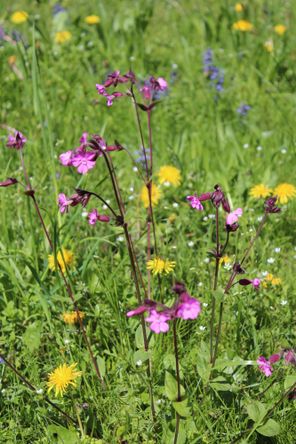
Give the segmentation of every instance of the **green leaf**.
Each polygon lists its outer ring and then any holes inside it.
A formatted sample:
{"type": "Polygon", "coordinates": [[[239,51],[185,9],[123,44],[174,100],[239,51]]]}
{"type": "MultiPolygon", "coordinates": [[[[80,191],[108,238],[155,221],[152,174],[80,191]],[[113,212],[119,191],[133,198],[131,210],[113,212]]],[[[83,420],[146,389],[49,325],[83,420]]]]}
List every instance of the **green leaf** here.
{"type": "MultiPolygon", "coordinates": [[[[165,392],[168,399],[172,401],[176,401],[178,397],[178,387],[177,382],[175,378],[172,374],[167,371],[166,370],[165,377],[165,392]]],[[[181,396],[184,396],[185,392],[185,391],[181,384],[181,396]]]]}
{"type": "Polygon", "coordinates": [[[173,402],[173,406],[176,411],[180,416],[185,417],[189,417],[191,414],[187,401],[187,399],[185,399],[185,400],[173,402]]]}
{"type": "Polygon", "coordinates": [[[48,427],[48,431],[52,438],[57,435],[58,439],[58,444],[78,444],[79,442],[77,434],[75,430],[71,429],[70,430],[64,427],[55,425],[51,425],[49,426],[48,427]]]}
{"type": "MultiPolygon", "coordinates": [[[[136,345],[138,349],[144,349],[144,340],[143,335],[142,324],[139,324],[139,325],[136,331],[135,335],[135,339],[136,345]]],[[[148,338],[148,332],[146,327],[145,326],[147,335],[148,338]]]]}
{"type": "Polygon", "coordinates": [[[217,288],[213,293],[213,295],[215,298],[217,304],[221,303],[223,301],[224,295],[224,289],[222,288],[217,288]]]}
{"type": "Polygon", "coordinates": [[[254,422],[259,423],[264,417],[267,412],[267,410],[266,406],[262,403],[258,401],[254,401],[253,403],[249,404],[246,408],[249,416],[254,422]]]}
{"type": "Polygon", "coordinates": [[[280,432],[280,424],[275,421],[276,420],[270,419],[262,426],[257,428],[256,431],[260,433],[261,435],[270,437],[273,436],[278,435],[280,432]]]}
{"type": "Polygon", "coordinates": [[[106,367],[104,358],[103,358],[99,356],[97,358],[97,362],[102,379],[103,377],[104,379],[105,373],[106,375],[106,367]]]}
{"type": "Polygon", "coordinates": [[[133,358],[133,360],[135,365],[139,365],[139,366],[143,363],[149,359],[149,355],[147,351],[143,350],[138,350],[134,353],[133,358]],[[138,363],[142,362],[141,363],[141,364],[138,363]]]}
{"type": "Polygon", "coordinates": [[[220,376],[218,376],[218,377],[212,380],[210,384],[211,388],[218,391],[232,391],[232,385],[228,383],[226,379],[224,377],[220,376]]]}
{"type": "Polygon", "coordinates": [[[209,349],[205,342],[201,342],[199,351],[196,358],[196,364],[198,373],[202,380],[205,385],[208,381],[210,376],[211,371],[210,356],[209,349]]]}
{"type": "Polygon", "coordinates": [[[23,336],[23,342],[24,344],[29,350],[32,353],[39,348],[41,339],[41,322],[40,324],[39,320],[28,326],[23,336]]]}
{"type": "Polygon", "coordinates": [[[284,382],[284,386],[285,390],[289,390],[296,382],[296,375],[287,375],[284,382]]]}

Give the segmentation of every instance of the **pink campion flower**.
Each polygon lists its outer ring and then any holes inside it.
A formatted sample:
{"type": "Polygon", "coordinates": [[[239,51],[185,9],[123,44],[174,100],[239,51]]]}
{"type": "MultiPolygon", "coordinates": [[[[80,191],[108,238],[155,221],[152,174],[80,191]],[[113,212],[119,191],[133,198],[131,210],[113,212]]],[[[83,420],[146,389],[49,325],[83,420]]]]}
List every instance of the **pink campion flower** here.
{"type": "Polygon", "coordinates": [[[240,208],[238,208],[232,212],[229,213],[226,218],[226,225],[230,225],[230,226],[237,222],[238,222],[238,218],[242,216],[243,212],[244,211],[240,208]]]}
{"type": "Polygon", "coordinates": [[[145,321],[150,323],[150,329],[154,332],[158,334],[167,332],[169,330],[169,326],[167,322],[170,318],[170,316],[164,313],[158,312],[154,309],[152,309],[149,316],[145,318],[145,321]]]}
{"type": "Polygon", "coordinates": [[[114,92],[110,95],[107,94],[105,97],[106,97],[107,105],[109,107],[113,105],[113,101],[118,98],[124,96],[124,94],[119,92],[115,92],[117,91],[114,92]]]}
{"type": "Polygon", "coordinates": [[[96,88],[99,94],[102,95],[106,95],[107,93],[107,91],[104,85],[100,84],[96,84],[96,88]]]}
{"type": "Polygon", "coordinates": [[[109,216],[105,215],[100,215],[96,209],[94,209],[89,213],[88,214],[87,218],[88,216],[89,224],[91,225],[95,225],[97,221],[104,222],[109,222],[110,220],[109,216]]]}
{"type": "Polygon", "coordinates": [[[135,309],[128,312],[127,312],[126,316],[128,317],[132,317],[137,315],[142,314],[147,311],[147,306],[143,305],[141,306],[140,306],[135,309]]]}
{"type": "Polygon", "coordinates": [[[264,356],[260,356],[256,361],[259,366],[259,370],[263,373],[268,377],[272,375],[272,371],[273,371],[271,364],[264,356]]]}
{"type": "Polygon", "coordinates": [[[77,168],[77,172],[81,174],[86,174],[90,169],[94,168],[96,161],[96,154],[92,152],[85,152],[81,151],[73,155],[72,161],[72,166],[73,166],[77,168]]]}
{"type": "Polygon", "coordinates": [[[281,359],[281,354],[277,353],[272,355],[271,355],[268,360],[270,364],[273,364],[277,362],[281,359]]]}
{"type": "Polygon", "coordinates": [[[175,315],[176,317],[181,318],[185,320],[190,319],[196,319],[200,313],[201,311],[201,306],[200,302],[196,299],[190,296],[188,293],[184,292],[185,293],[181,293],[175,315]]]}
{"type": "Polygon", "coordinates": [[[257,289],[260,287],[261,280],[258,278],[256,278],[252,280],[251,279],[251,283],[254,288],[257,289]]]}
{"type": "Polygon", "coordinates": [[[80,148],[81,146],[85,147],[88,143],[88,132],[83,132],[81,137],[80,140],[81,145],[80,148]]]}
{"type": "Polygon", "coordinates": [[[152,90],[150,85],[147,84],[145,85],[141,88],[140,87],[140,92],[145,100],[151,100],[152,98],[152,90]]]}
{"type": "Polygon", "coordinates": [[[6,146],[9,148],[13,148],[18,150],[22,149],[24,145],[27,141],[27,138],[20,132],[15,130],[14,135],[10,135],[8,136],[8,140],[6,146]]]}
{"type": "Polygon", "coordinates": [[[0,182],[0,187],[6,187],[16,184],[18,182],[16,178],[8,178],[4,181],[0,182]]]}
{"type": "Polygon", "coordinates": [[[193,196],[187,196],[186,198],[189,202],[191,206],[191,208],[195,208],[198,211],[202,211],[204,209],[199,199],[195,193],[193,196]]]}
{"type": "Polygon", "coordinates": [[[165,91],[167,89],[168,85],[165,79],[161,77],[160,76],[157,80],[159,87],[159,88],[161,91],[165,91]]]}
{"type": "Polygon", "coordinates": [[[62,214],[68,212],[68,208],[70,204],[71,206],[72,200],[67,198],[67,197],[64,193],[60,193],[58,196],[58,201],[59,209],[62,214]]]}
{"type": "Polygon", "coordinates": [[[293,350],[289,350],[285,352],[284,353],[284,359],[287,364],[289,364],[296,365],[296,355],[294,351],[293,350]]]}
{"type": "Polygon", "coordinates": [[[112,73],[108,75],[107,79],[104,83],[104,85],[106,88],[112,85],[115,87],[116,87],[118,83],[125,83],[129,81],[130,79],[130,73],[127,74],[129,75],[120,75],[120,71],[118,70],[117,70],[112,73]]]}
{"type": "Polygon", "coordinates": [[[70,150],[66,152],[61,154],[59,157],[59,160],[62,165],[67,166],[72,166],[72,159],[74,155],[74,152],[71,150],[70,150]]]}

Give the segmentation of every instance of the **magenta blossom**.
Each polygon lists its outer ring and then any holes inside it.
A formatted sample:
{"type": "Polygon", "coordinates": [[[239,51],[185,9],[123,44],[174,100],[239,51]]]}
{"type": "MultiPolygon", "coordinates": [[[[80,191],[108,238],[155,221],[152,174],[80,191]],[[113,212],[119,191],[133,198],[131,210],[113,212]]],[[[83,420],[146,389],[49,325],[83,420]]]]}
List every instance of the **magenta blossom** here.
{"type": "Polygon", "coordinates": [[[189,293],[183,292],[185,293],[181,293],[175,316],[179,318],[181,318],[185,320],[192,319],[192,320],[197,318],[201,311],[201,305],[199,301],[194,298],[190,297],[189,293]]]}
{"type": "Polygon", "coordinates": [[[146,317],[145,321],[150,323],[150,329],[154,332],[158,334],[162,332],[163,333],[167,332],[169,330],[169,326],[167,322],[170,318],[169,314],[158,312],[154,309],[153,308],[150,312],[150,316],[146,317]]]}
{"type": "Polygon", "coordinates": [[[202,211],[204,209],[203,206],[200,201],[196,194],[186,197],[186,198],[189,202],[192,208],[197,209],[195,210],[202,211]]]}
{"type": "Polygon", "coordinates": [[[254,288],[257,289],[260,287],[261,280],[258,278],[256,278],[252,280],[251,279],[251,283],[254,288]]]}
{"type": "Polygon", "coordinates": [[[277,362],[281,359],[281,355],[280,353],[276,353],[276,354],[271,355],[268,360],[271,363],[269,364],[273,364],[277,362]]]}
{"type": "Polygon", "coordinates": [[[244,211],[240,208],[238,208],[232,212],[229,213],[226,218],[226,225],[233,225],[234,223],[238,222],[238,218],[242,216],[243,212],[244,211]]]}
{"type": "Polygon", "coordinates": [[[252,285],[254,289],[259,289],[261,281],[259,278],[256,278],[252,280],[244,278],[239,280],[238,283],[243,286],[252,285]]]}
{"type": "Polygon", "coordinates": [[[259,366],[259,370],[263,373],[268,377],[272,375],[272,371],[273,371],[271,364],[264,356],[260,356],[256,361],[259,366]]]}
{"type": "Polygon", "coordinates": [[[18,182],[16,178],[8,178],[4,181],[0,182],[0,187],[6,187],[16,184],[18,182]]]}
{"type": "Polygon", "coordinates": [[[6,146],[9,148],[13,148],[18,150],[22,149],[24,145],[27,141],[27,138],[20,132],[15,130],[14,135],[10,135],[8,136],[8,140],[6,146]]]}
{"type": "Polygon", "coordinates": [[[289,364],[296,365],[296,355],[294,351],[293,350],[289,350],[284,352],[284,359],[287,364],[289,364]]]}
{"type": "Polygon", "coordinates": [[[86,174],[90,169],[94,168],[96,161],[97,157],[95,153],[91,152],[80,151],[75,154],[72,158],[71,164],[75,167],[77,168],[77,172],[81,174],[86,174]]]}
{"type": "Polygon", "coordinates": [[[62,214],[68,212],[68,208],[70,204],[71,206],[72,200],[70,199],[68,199],[66,195],[62,193],[61,192],[58,196],[58,203],[60,211],[62,214]]]}
{"type": "Polygon", "coordinates": [[[61,154],[59,157],[60,163],[64,166],[72,166],[72,159],[74,154],[72,150],[70,150],[66,152],[61,154]]]}
{"type": "Polygon", "coordinates": [[[92,211],[88,213],[88,218],[90,226],[91,225],[95,225],[97,221],[104,222],[109,222],[110,220],[109,216],[105,215],[100,215],[96,209],[93,209],[92,211]]]}

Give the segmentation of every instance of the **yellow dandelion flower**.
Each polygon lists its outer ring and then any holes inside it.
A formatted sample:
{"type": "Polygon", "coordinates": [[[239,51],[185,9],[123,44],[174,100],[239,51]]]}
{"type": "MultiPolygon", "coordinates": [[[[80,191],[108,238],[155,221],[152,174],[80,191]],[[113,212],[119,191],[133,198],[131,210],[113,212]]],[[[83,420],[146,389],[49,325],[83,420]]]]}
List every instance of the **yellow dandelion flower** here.
{"type": "Polygon", "coordinates": [[[273,275],[270,273],[268,273],[265,278],[266,281],[271,282],[273,279],[273,275]]]}
{"type": "MultiPolygon", "coordinates": [[[[65,272],[66,268],[66,266],[70,266],[74,265],[75,261],[75,258],[73,252],[69,250],[62,248],[62,249],[61,253],[60,251],[58,252],[56,261],[60,266],[63,272],[65,272]]],[[[55,256],[52,254],[48,256],[48,264],[50,269],[54,271],[56,270],[55,256]]]]}
{"type": "Polygon", "coordinates": [[[281,36],[282,35],[286,32],[287,28],[285,25],[279,24],[274,27],[274,31],[279,35],[281,36]]]}
{"type": "Polygon", "coordinates": [[[270,53],[272,53],[274,49],[273,41],[274,40],[270,39],[266,41],[265,41],[263,45],[266,51],[270,53]]]}
{"type": "Polygon", "coordinates": [[[165,259],[159,258],[161,257],[157,257],[147,262],[147,269],[152,271],[153,276],[154,275],[161,274],[163,273],[168,274],[173,271],[174,267],[175,269],[176,262],[165,259]]]}
{"type": "Polygon", "coordinates": [[[239,20],[233,24],[233,29],[239,31],[244,32],[248,32],[252,30],[253,30],[253,24],[246,20],[239,20]]]}
{"type": "Polygon", "coordinates": [[[67,31],[58,31],[60,32],[56,32],[54,41],[59,44],[62,44],[70,40],[71,40],[72,36],[71,32],[67,31]]]}
{"type": "Polygon", "coordinates": [[[158,173],[159,181],[160,184],[171,185],[176,186],[180,185],[181,179],[181,177],[180,170],[172,166],[166,165],[161,167],[158,173]]]}
{"type": "Polygon", "coordinates": [[[259,184],[251,188],[250,193],[249,193],[251,197],[256,198],[264,198],[271,194],[272,192],[272,190],[263,184],[259,184]]]}
{"type": "Polygon", "coordinates": [[[226,264],[227,264],[231,262],[231,258],[228,256],[226,255],[222,257],[220,261],[223,265],[223,263],[226,264]]]}
{"type": "Polygon", "coordinates": [[[234,7],[235,11],[238,12],[238,13],[243,11],[244,9],[244,7],[242,3],[236,3],[234,7]]]}
{"type": "Polygon", "coordinates": [[[271,284],[276,286],[281,284],[282,282],[281,278],[274,278],[271,280],[271,284]]]}
{"type": "MultiPolygon", "coordinates": [[[[157,186],[152,183],[151,192],[151,194],[152,206],[158,205],[157,204],[161,196],[161,194],[160,190],[157,186]]],[[[148,208],[149,206],[149,198],[148,191],[146,186],[143,186],[142,188],[140,197],[143,203],[145,208],[148,208]]]]}
{"type": "Polygon", "coordinates": [[[54,387],[56,396],[61,395],[62,397],[64,393],[69,385],[76,386],[76,381],[77,377],[81,376],[82,372],[76,370],[77,363],[70,364],[72,365],[63,364],[56,368],[53,372],[48,375],[48,380],[47,384],[49,393],[54,387]]]}
{"type": "Polygon", "coordinates": [[[286,204],[290,198],[291,199],[294,198],[296,195],[296,188],[294,185],[286,183],[283,183],[279,185],[274,189],[274,196],[275,194],[278,198],[278,202],[282,204],[286,204]]]}
{"type": "MultiPolygon", "coordinates": [[[[66,312],[62,314],[62,317],[65,323],[69,324],[73,324],[79,322],[77,312],[75,311],[71,312],[66,312]]],[[[84,312],[78,311],[80,317],[82,320],[85,316],[84,312]]]]}
{"type": "Polygon", "coordinates": [[[84,20],[87,24],[92,25],[99,24],[101,20],[99,16],[95,15],[90,15],[86,17],[85,18],[84,20]]]}
{"type": "Polygon", "coordinates": [[[11,22],[15,24],[20,24],[26,22],[28,19],[28,13],[24,11],[17,11],[13,13],[10,18],[11,22]]]}

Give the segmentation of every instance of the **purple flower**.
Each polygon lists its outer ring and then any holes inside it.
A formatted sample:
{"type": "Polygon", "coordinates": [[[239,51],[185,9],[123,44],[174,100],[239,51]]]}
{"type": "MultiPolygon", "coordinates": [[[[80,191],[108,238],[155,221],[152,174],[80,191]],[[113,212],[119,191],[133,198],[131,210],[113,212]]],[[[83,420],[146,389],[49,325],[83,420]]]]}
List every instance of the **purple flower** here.
{"type": "Polygon", "coordinates": [[[200,201],[196,194],[186,197],[186,198],[189,202],[192,208],[197,209],[195,210],[202,211],[204,209],[203,206],[200,201]]]}
{"type": "Polygon", "coordinates": [[[260,356],[256,361],[259,366],[259,370],[263,373],[268,377],[272,375],[272,371],[273,371],[271,364],[264,356],[260,356]]]}
{"type": "Polygon", "coordinates": [[[244,211],[240,208],[238,208],[232,212],[229,213],[226,218],[226,225],[232,225],[238,221],[238,218],[242,216],[243,212],[244,211]]]}
{"type": "Polygon", "coordinates": [[[246,104],[242,104],[237,108],[236,112],[242,116],[246,116],[248,113],[248,112],[251,108],[252,107],[246,104]]]}
{"type": "Polygon", "coordinates": [[[280,208],[276,206],[277,196],[273,196],[269,198],[264,202],[264,205],[265,213],[277,213],[281,212],[281,210],[280,208]]]}
{"type": "Polygon", "coordinates": [[[18,150],[22,149],[24,145],[27,141],[27,139],[21,132],[17,131],[15,131],[14,135],[10,135],[8,136],[8,140],[6,146],[9,148],[13,148],[18,150]]]}
{"type": "Polygon", "coordinates": [[[154,309],[152,309],[149,316],[145,318],[145,321],[150,323],[150,329],[156,333],[158,334],[162,332],[163,333],[167,332],[169,330],[169,326],[167,322],[170,318],[170,316],[164,313],[158,312],[154,309]]]}
{"type": "Polygon", "coordinates": [[[86,174],[90,169],[94,168],[96,161],[96,154],[92,152],[86,152],[80,151],[73,156],[71,163],[73,166],[77,168],[77,172],[81,174],[86,174]]]}
{"type": "Polygon", "coordinates": [[[60,211],[62,214],[68,212],[68,208],[70,204],[71,206],[72,200],[70,199],[68,199],[66,195],[62,193],[61,192],[58,196],[58,203],[60,211]]]}
{"type": "Polygon", "coordinates": [[[276,353],[276,354],[271,355],[268,360],[270,364],[273,364],[277,362],[281,359],[281,355],[280,353],[276,353]]]}
{"type": "Polygon", "coordinates": [[[252,280],[251,279],[251,283],[254,288],[257,289],[260,287],[261,280],[258,278],[256,278],[252,280]]]}
{"type": "Polygon", "coordinates": [[[16,184],[18,182],[16,178],[8,178],[4,181],[0,182],[0,187],[6,187],[16,184]]]}
{"type": "Polygon", "coordinates": [[[192,319],[192,320],[197,318],[201,311],[201,305],[199,301],[194,298],[191,297],[188,293],[184,292],[185,293],[181,293],[175,315],[177,318],[181,318],[185,320],[192,319]]]}
{"type": "Polygon", "coordinates": [[[294,351],[293,350],[289,350],[284,352],[284,359],[287,364],[289,364],[296,365],[296,355],[294,351]]]}
{"type": "Polygon", "coordinates": [[[230,206],[228,201],[225,195],[220,186],[221,185],[216,184],[214,187],[215,191],[212,193],[211,197],[213,205],[217,208],[222,204],[223,209],[228,213],[230,213],[230,206]]]}
{"type": "Polygon", "coordinates": [[[96,209],[93,209],[92,211],[88,213],[88,218],[90,226],[91,225],[95,225],[97,221],[104,222],[109,222],[110,220],[109,216],[105,215],[100,215],[96,209]]]}
{"type": "Polygon", "coordinates": [[[149,78],[150,79],[145,81],[143,86],[139,89],[144,99],[149,101],[158,100],[166,93],[168,86],[167,82],[164,78],[160,77],[156,78],[152,76],[149,78]]]}
{"type": "Polygon", "coordinates": [[[61,154],[59,157],[60,163],[65,166],[72,166],[72,159],[74,155],[74,152],[71,150],[70,150],[66,152],[61,154]]]}

